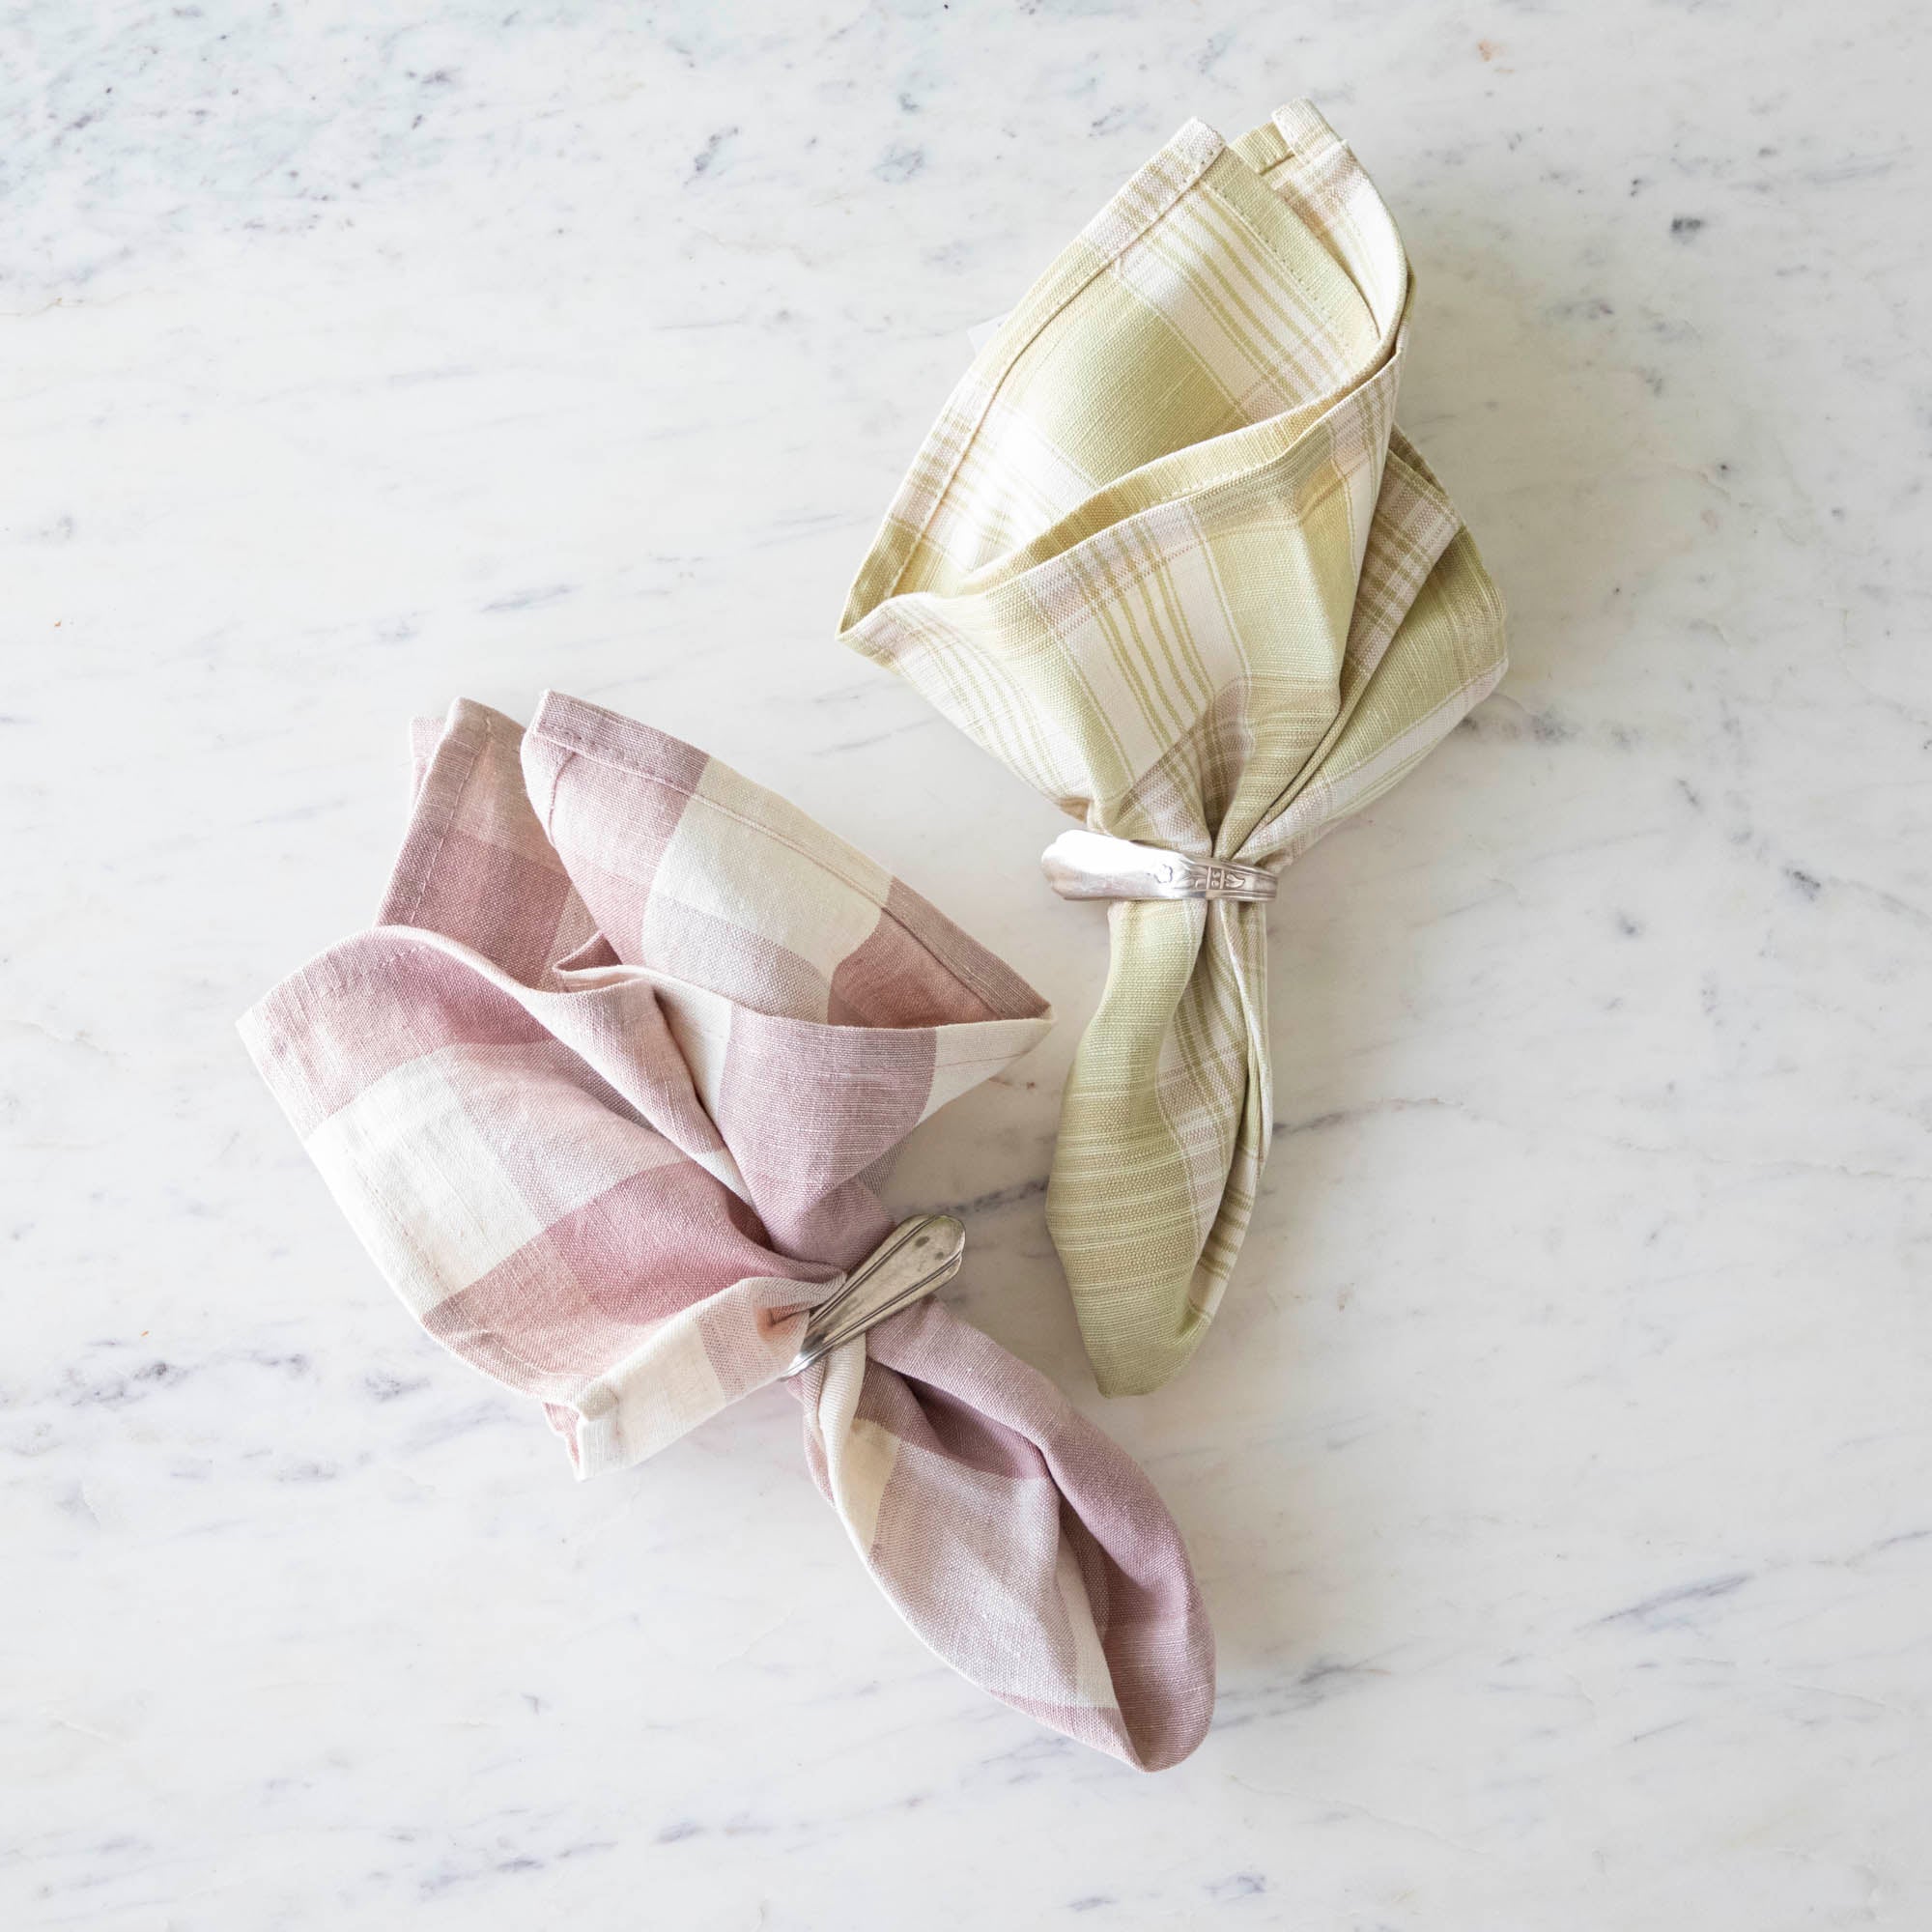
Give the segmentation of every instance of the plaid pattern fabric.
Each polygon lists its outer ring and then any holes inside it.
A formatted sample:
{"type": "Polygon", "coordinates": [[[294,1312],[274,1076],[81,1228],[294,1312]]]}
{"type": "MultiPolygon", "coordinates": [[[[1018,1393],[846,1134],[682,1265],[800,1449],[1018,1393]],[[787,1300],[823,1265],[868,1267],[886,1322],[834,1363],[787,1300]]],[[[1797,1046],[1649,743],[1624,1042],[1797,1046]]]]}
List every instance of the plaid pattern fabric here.
{"type": "MultiPolygon", "coordinates": [[[[634,1463],[785,1372],[812,1307],[890,1232],[875,1188],[902,1136],[928,1114],[1027,1052],[1051,1020],[1038,995],[909,889],[783,802],[683,743],[592,707],[552,695],[527,731],[479,705],[457,703],[443,727],[418,727],[415,807],[376,927],[335,947],[274,989],[241,1024],[251,1054],[379,1266],[427,1332],[498,1381],[543,1402],[581,1476],[634,1463]]],[[[809,1463],[873,1577],[919,1636],[970,1680],[1056,1729],[1149,1770],[1185,1757],[1205,1733],[1213,1696],[1211,1638],[1179,1534],[1143,1473],[1044,1379],[930,1300],[894,1318],[799,1376],[809,1463]]]]}
{"type": "MultiPolygon", "coordinates": [[[[1122,188],[1025,296],[947,403],[858,575],[841,627],[847,644],[905,676],[966,733],[1091,829],[1200,856],[1277,868],[1396,781],[1496,683],[1505,668],[1502,603],[1442,488],[1392,422],[1409,302],[1409,270],[1389,212],[1346,146],[1305,101],[1233,145],[1193,122],[1122,188]]],[[[1264,906],[1182,901],[1115,903],[1107,988],[1070,1073],[1046,1210],[1101,1388],[1117,1395],[1156,1388],[1188,1359],[1215,1312],[1249,1221],[1271,1132],[1264,906]]]]}

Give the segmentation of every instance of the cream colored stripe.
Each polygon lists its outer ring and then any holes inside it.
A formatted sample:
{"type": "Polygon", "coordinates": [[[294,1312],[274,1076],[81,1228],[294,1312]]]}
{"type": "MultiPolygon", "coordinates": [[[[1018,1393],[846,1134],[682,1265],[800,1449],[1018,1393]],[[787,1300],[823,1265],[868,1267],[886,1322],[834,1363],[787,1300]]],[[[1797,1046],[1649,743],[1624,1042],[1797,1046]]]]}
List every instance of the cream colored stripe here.
{"type": "Polygon", "coordinates": [[[897,1459],[899,1439],[874,1423],[858,1421],[856,1410],[864,1383],[867,1355],[864,1336],[839,1347],[830,1354],[817,1408],[817,1428],[826,1458],[828,1475],[838,1513],[861,1557],[869,1563],[876,1539],[879,1512],[897,1459]]]}

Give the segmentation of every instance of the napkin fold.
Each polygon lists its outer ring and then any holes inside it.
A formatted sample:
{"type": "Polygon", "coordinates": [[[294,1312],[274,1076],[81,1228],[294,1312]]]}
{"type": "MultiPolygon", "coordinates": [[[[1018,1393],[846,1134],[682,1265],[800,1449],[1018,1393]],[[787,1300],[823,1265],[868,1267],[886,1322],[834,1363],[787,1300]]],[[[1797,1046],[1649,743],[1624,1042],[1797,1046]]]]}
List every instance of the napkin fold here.
{"type": "MultiPolygon", "coordinates": [[[[962,730],[1093,831],[1247,866],[1278,868],[1404,776],[1499,679],[1505,665],[1502,602],[1447,496],[1393,419],[1410,297],[1410,273],[1391,214],[1353,156],[1311,105],[1297,101],[1234,145],[1192,121],[1111,200],[1018,303],[954,391],[902,485],[852,590],[840,631],[847,645],[902,674],[962,730]]],[[[1186,1363],[1214,1314],[1246,1232],[1272,1129],[1264,905],[1188,900],[1113,902],[1109,977],[1068,1079],[1046,1211],[1101,1389],[1118,1395],[1155,1388],[1186,1363]]]]}
{"type": "MultiPolygon", "coordinates": [[[[1040,996],[903,884],[784,802],[674,737],[553,694],[527,728],[471,702],[415,730],[417,785],[406,838],[374,928],[338,944],[271,991],[241,1023],[249,1051],[373,1258],[424,1329],[490,1377],[543,1403],[581,1477],[639,1462],[787,1370],[813,1307],[891,1231],[875,1190],[913,1125],[1032,1048],[1051,1021],[1040,996]]],[[[961,1674],[1049,1726],[1149,1771],[1184,1758],[1205,1733],[1213,1699],[1212,1639],[1179,1533],[1143,1472],[1048,1381],[930,1299],[887,1321],[798,1376],[810,1466],[871,1576],[916,1634],[961,1674]]]]}

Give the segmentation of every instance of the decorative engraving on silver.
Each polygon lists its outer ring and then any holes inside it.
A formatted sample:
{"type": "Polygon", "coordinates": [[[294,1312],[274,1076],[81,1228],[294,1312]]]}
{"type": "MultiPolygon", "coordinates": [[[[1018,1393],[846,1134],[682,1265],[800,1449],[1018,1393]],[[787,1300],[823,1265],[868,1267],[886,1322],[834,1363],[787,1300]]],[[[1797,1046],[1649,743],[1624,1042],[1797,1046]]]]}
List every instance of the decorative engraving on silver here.
{"type": "Polygon", "coordinates": [[[784,1374],[794,1377],[830,1351],[935,1291],[957,1274],[963,1261],[966,1230],[956,1216],[929,1213],[901,1222],[832,1296],[812,1310],[798,1351],[784,1374]]]}
{"type": "Polygon", "coordinates": [[[1066,899],[1228,899],[1256,902],[1273,899],[1277,893],[1278,877],[1268,870],[1213,860],[1195,859],[1173,851],[1084,830],[1065,832],[1046,848],[1040,864],[1053,890],[1066,899]]]}

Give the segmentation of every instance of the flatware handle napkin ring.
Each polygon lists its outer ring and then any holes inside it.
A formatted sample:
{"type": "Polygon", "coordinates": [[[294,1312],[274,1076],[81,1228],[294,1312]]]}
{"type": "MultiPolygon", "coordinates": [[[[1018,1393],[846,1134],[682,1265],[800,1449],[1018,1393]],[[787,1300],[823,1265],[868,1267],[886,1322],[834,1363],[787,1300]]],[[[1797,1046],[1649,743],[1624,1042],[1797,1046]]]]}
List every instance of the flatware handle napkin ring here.
{"type": "Polygon", "coordinates": [[[1060,835],[1042,853],[1041,867],[1054,892],[1068,899],[1224,899],[1257,902],[1274,899],[1279,882],[1268,870],[1221,861],[1196,859],[1171,850],[1084,830],[1072,830],[1060,835]]]}
{"type": "Polygon", "coordinates": [[[901,1222],[832,1296],[813,1309],[797,1352],[783,1375],[798,1375],[834,1349],[855,1338],[951,1281],[962,1266],[965,1238],[964,1224],[950,1214],[927,1214],[901,1222]]]}

